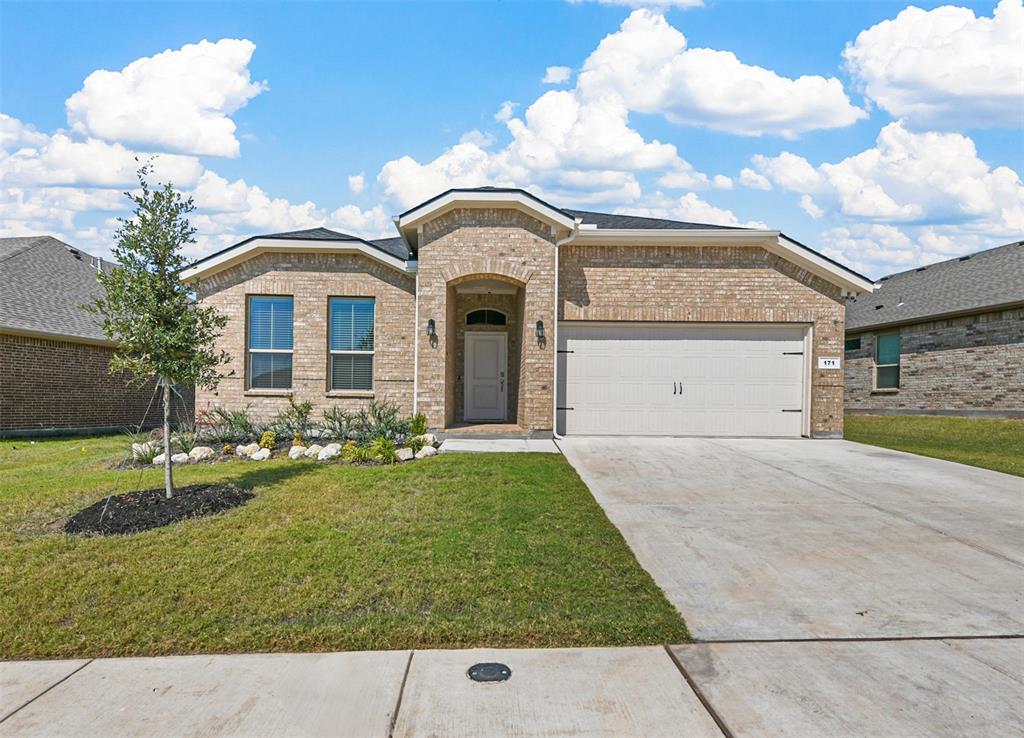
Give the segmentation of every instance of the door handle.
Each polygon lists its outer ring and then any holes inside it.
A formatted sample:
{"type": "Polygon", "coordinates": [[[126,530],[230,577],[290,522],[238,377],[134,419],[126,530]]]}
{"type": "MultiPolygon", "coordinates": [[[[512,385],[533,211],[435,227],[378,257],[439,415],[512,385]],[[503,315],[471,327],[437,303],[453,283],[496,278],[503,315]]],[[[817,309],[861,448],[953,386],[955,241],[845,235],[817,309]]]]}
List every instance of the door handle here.
{"type": "Polygon", "coordinates": [[[504,391],[504,379],[502,379],[501,378],[500,383],[499,391],[502,392],[504,391]]]}
{"type": "Polygon", "coordinates": [[[676,382],[673,382],[673,395],[676,395],[677,393],[677,389],[676,382]]]}

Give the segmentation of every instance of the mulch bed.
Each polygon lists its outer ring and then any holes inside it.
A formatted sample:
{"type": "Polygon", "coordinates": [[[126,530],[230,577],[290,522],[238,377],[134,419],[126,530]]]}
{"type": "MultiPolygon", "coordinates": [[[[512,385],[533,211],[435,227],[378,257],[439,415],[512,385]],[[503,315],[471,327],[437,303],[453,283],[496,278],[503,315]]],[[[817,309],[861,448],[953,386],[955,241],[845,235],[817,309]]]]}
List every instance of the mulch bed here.
{"type": "Polygon", "coordinates": [[[197,484],[176,489],[172,498],[166,499],[164,488],[139,491],[105,498],[73,515],[64,526],[65,532],[73,534],[96,535],[120,535],[136,533],[172,524],[187,519],[212,515],[243,505],[255,495],[251,492],[230,485],[218,484],[197,484]]]}

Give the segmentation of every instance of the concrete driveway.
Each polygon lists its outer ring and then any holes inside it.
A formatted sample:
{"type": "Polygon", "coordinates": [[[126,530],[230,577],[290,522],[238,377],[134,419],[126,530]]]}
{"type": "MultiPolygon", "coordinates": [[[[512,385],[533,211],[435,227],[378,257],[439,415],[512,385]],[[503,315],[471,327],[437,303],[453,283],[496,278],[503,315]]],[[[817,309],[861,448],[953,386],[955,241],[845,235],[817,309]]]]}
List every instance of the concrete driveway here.
{"type": "Polygon", "coordinates": [[[696,640],[984,636],[1024,634],[1024,479],[953,463],[842,441],[727,439],[638,439],[572,438],[558,443],[646,568],[685,617],[696,640]]]}

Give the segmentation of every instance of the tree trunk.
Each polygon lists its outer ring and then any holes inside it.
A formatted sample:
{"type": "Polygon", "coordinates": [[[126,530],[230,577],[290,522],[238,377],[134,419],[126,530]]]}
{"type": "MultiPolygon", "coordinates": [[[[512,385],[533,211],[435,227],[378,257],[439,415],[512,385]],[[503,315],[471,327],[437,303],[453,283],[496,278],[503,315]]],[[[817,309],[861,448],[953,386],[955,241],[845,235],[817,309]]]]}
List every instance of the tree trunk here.
{"type": "Polygon", "coordinates": [[[160,379],[163,386],[163,401],[164,417],[163,421],[164,461],[165,493],[167,499],[171,499],[173,495],[173,483],[171,453],[170,424],[171,408],[171,383],[168,377],[164,377],[160,379]]]}

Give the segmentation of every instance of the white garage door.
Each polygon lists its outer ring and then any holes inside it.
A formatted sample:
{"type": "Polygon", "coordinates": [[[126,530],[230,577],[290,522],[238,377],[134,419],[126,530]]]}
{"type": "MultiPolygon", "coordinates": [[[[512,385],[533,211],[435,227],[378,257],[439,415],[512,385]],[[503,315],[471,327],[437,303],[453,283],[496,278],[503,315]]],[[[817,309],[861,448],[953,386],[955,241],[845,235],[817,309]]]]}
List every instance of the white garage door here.
{"type": "Polygon", "coordinates": [[[648,435],[801,436],[804,399],[804,327],[790,325],[606,324],[589,325],[560,323],[558,333],[559,365],[558,418],[560,431],[567,434],[648,435]]]}

